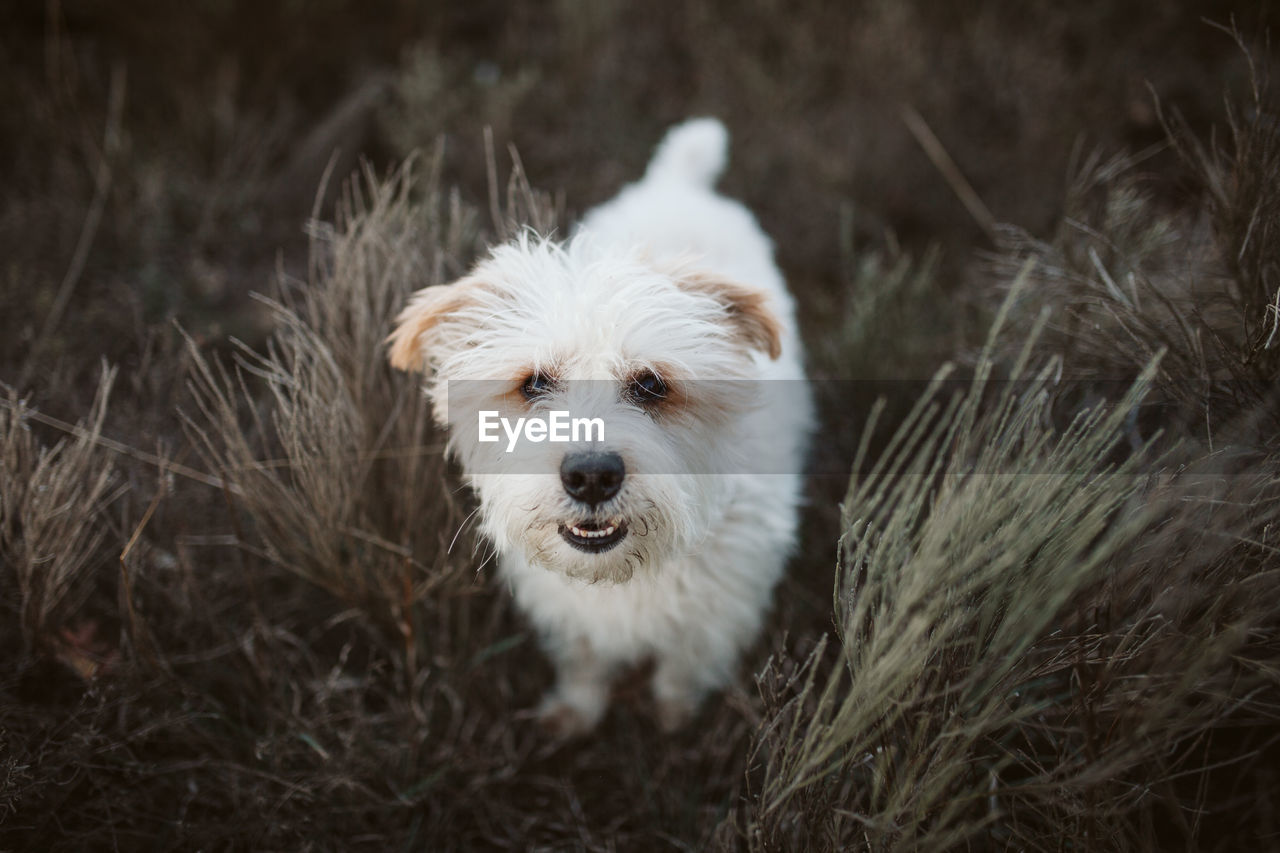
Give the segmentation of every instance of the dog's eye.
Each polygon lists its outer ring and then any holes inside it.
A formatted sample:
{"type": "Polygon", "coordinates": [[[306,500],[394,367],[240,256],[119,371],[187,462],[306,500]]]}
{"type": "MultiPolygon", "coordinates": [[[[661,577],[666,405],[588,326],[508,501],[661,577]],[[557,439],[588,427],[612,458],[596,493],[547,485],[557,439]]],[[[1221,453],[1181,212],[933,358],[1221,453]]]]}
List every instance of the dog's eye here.
{"type": "Polygon", "coordinates": [[[666,397],[668,389],[664,380],[654,372],[646,370],[632,377],[628,385],[628,394],[631,399],[642,405],[652,405],[666,397]]]}
{"type": "Polygon", "coordinates": [[[554,385],[552,378],[540,372],[533,372],[523,383],[520,390],[525,399],[531,401],[550,393],[554,385]]]}

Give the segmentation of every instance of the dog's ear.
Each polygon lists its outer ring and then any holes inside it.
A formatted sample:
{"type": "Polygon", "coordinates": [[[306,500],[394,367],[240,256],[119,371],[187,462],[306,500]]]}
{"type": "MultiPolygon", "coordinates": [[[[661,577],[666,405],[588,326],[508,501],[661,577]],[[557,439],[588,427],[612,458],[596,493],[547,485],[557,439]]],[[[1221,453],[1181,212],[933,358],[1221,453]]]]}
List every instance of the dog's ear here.
{"type": "Polygon", "coordinates": [[[781,356],[783,328],[779,320],[769,306],[767,293],[710,274],[694,272],[681,275],[676,280],[682,289],[712,297],[726,309],[728,318],[743,341],[750,348],[765,353],[774,361],[781,356]]]}
{"type": "Polygon", "coordinates": [[[475,305],[484,285],[476,279],[466,278],[450,284],[426,287],[415,293],[408,304],[397,317],[395,329],[386,341],[389,345],[388,360],[394,368],[407,371],[425,371],[428,366],[428,356],[433,343],[432,334],[450,316],[475,305]]]}

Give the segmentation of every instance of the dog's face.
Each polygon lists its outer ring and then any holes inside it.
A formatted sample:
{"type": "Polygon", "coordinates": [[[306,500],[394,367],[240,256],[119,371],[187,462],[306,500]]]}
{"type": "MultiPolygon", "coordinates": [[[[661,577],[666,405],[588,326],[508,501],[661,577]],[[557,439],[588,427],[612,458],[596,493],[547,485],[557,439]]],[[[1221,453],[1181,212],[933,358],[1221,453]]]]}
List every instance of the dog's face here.
{"type": "Polygon", "coordinates": [[[761,358],[779,356],[781,330],[762,293],[682,268],[659,269],[637,257],[619,258],[542,242],[523,241],[499,248],[462,281],[419,291],[401,315],[390,339],[393,366],[424,371],[436,419],[450,429],[450,447],[479,495],[483,531],[501,552],[520,550],[531,563],[580,579],[620,582],[694,547],[724,506],[725,472],[732,466],[734,423],[754,405],[749,383],[761,358]],[[566,441],[537,440],[531,433],[511,431],[522,419],[547,421],[555,411],[582,423],[583,430],[564,428],[566,441]],[[492,427],[485,441],[484,417],[492,427]]]}

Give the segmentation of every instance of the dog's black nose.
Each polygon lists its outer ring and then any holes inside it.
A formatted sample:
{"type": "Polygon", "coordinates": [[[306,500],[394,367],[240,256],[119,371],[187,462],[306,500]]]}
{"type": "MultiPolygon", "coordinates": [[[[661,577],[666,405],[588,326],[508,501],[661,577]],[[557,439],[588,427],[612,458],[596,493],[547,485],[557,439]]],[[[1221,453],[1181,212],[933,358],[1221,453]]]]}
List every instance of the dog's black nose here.
{"type": "Polygon", "coordinates": [[[625,474],[625,466],[621,456],[613,452],[574,452],[565,455],[560,468],[560,475],[565,492],[576,500],[595,506],[608,500],[620,491],[625,474]]]}

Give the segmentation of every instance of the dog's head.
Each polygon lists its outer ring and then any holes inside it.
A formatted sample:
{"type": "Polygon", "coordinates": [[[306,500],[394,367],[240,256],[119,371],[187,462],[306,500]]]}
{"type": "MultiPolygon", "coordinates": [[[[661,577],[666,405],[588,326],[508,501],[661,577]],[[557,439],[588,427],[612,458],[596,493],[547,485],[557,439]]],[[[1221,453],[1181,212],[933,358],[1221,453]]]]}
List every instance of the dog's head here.
{"type": "Polygon", "coordinates": [[[655,266],[639,256],[618,256],[572,244],[567,247],[527,238],[498,248],[460,282],[421,289],[400,315],[390,341],[390,362],[399,369],[423,372],[436,419],[450,430],[450,452],[459,460],[480,498],[483,530],[501,552],[520,550],[531,563],[584,580],[624,581],[665,557],[692,549],[724,508],[735,423],[756,404],[748,388],[762,361],[780,356],[783,332],[765,293],[698,271],[694,265],[655,266]]]}

